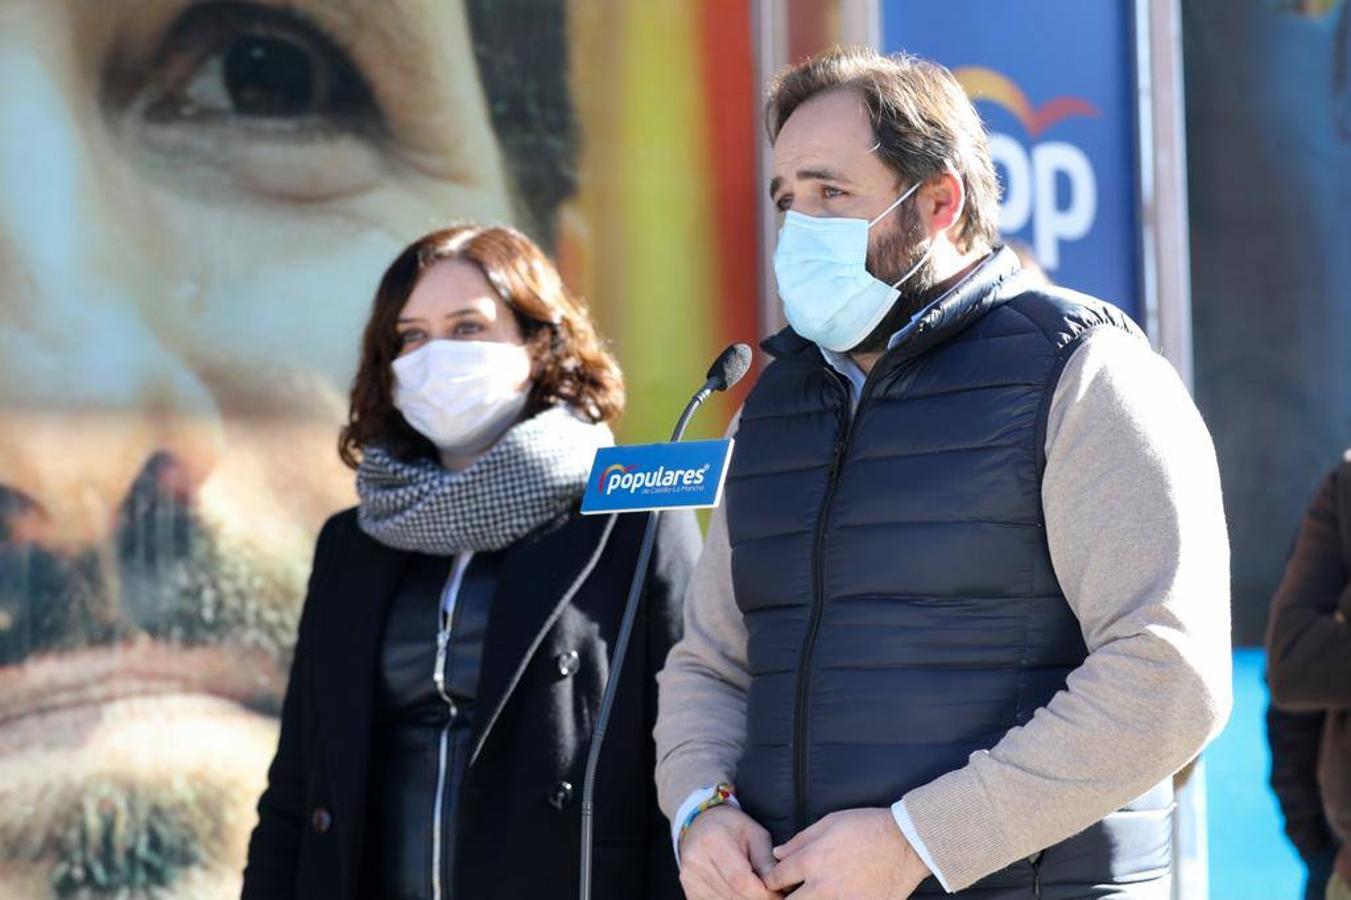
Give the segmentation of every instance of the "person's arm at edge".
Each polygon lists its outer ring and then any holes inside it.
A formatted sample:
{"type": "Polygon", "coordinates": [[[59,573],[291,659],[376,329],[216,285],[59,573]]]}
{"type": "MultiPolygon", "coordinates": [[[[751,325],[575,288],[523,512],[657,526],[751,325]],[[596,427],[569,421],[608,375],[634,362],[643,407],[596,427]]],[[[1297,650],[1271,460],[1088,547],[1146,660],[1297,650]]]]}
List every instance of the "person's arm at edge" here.
{"type": "Polygon", "coordinates": [[[1285,833],[1304,861],[1311,866],[1327,855],[1335,856],[1337,841],[1326,816],[1317,779],[1317,764],[1326,712],[1292,712],[1270,705],[1266,713],[1266,733],[1271,756],[1269,783],[1278,800],[1283,819],[1285,833]]]}
{"type": "Polygon", "coordinates": [[[1338,521],[1338,494],[1344,468],[1328,474],[1302,521],[1295,547],[1272,602],[1266,642],[1268,654],[1268,681],[1274,702],[1281,708],[1302,711],[1351,707],[1351,628],[1338,614],[1339,601],[1351,588],[1342,556],[1340,529],[1349,525],[1338,521]]]}

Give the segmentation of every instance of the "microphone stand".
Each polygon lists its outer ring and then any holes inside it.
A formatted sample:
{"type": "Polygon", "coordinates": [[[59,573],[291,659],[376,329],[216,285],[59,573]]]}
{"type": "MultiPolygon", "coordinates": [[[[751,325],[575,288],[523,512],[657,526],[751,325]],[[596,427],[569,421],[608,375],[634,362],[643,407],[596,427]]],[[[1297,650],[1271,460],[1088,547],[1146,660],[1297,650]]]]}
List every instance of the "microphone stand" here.
{"type": "MultiPolygon", "coordinates": [[[[594,783],[601,751],[645,582],[654,545],[660,510],[650,511],[630,587],[623,617],[617,637],[603,699],[597,715],[586,763],[581,804],[581,837],[580,900],[591,900],[594,809],[594,783]]],[[[671,439],[672,444],[681,440],[689,420],[697,409],[716,390],[712,378],[688,402],[675,427],[671,439]]]]}

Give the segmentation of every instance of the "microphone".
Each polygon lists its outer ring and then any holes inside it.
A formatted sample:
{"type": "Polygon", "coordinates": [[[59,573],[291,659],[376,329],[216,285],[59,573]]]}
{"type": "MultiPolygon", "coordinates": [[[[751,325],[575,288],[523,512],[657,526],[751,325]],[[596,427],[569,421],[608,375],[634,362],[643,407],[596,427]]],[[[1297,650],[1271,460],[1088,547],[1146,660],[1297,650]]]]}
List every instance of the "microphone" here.
{"type": "Polygon", "coordinates": [[[745,343],[735,343],[726,348],[710,367],[706,376],[704,391],[725,391],[739,382],[749,369],[752,359],[752,349],[745,343]]]}
{"type": "MultiPolygon", "coordinates": [[[[592,879],[594,800],[594,785],[600,753],[607,729],[636,615],[646,581],[660,514],[660,509],[649,513],[614,650],[604,693],[594,726],[585,769],[581,806],[580,900],[590,900],[592,879]]],[[[738,383],[749,369],[752,358],[751,348],[746,343],[735,343],[726,348],[718,357],[708,371],[705,384],[692,396],[678,420],[671,438],[672,443],[680,441],[693,412],[716,391],[724,391],[738,383]]]]}

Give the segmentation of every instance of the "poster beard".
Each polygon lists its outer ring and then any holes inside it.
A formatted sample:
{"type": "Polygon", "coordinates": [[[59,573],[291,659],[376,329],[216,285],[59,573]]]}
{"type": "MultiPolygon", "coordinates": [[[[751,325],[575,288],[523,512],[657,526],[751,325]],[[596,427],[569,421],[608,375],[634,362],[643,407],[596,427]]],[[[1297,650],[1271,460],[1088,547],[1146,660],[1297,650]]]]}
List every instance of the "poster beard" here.
{"type": "Polygon", "coordinates": [[[891,337],[902,328],[930,302],[937,281],[932,259],[923,259],[929,245],[918,212],[912,203],[903,203],[889,228],[883,223],[875,240],[871,241],[866,261],[867,270],[879,280],[889,284],[897,283],[918,265],[907,281],[899,287],[899,296],[879,325],[849,352],[860,354],[880,353],[886,350],[891,337]]]}
{"type": "Polygon", "coordinates": [[[303,587],[303,564],[261,554],[216,527],[182,487],[178,464],[160,453],[149,460],[119,507],[112,540],[103,545],[56,546],[30,536],[42,508],[12,488],[0,488],[0,605],[6,626],[0,633],[0,780],[4,785],[0,832],[6,863],[0,866],[0,897],[87,896],[219,896],[239,864],[272,744],[294,637],[294,611],[303,587]]]}

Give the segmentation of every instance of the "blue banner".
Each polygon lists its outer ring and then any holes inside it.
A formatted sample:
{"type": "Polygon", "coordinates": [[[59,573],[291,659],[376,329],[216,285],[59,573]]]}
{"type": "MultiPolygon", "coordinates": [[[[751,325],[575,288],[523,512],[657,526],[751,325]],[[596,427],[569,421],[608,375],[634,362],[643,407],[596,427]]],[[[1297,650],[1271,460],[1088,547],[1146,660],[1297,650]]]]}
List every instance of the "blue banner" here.
{"type": "Polygon", "coordinates": [[[581,508],[582,514],[594,514],[662,509],[715,507],[720,503],[723,484],[734,441],[716,440],[608,447],[597,452],[581,508]]]}
{"type": "Polygon", "coordinates": [[[1048,275],[1058,283],[1114,303],[1141,322],[1144,311],[1140,290],[1132,4],[1127,0],[945,0],[938,2],[883,0],[883,47],[888,53],[902,50],[939,61],[951,70],[975,102],[991,134],[991,149],[1003,190],[1000,231],[1030,246],[1048,275]]]}

